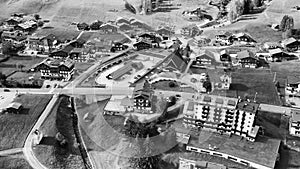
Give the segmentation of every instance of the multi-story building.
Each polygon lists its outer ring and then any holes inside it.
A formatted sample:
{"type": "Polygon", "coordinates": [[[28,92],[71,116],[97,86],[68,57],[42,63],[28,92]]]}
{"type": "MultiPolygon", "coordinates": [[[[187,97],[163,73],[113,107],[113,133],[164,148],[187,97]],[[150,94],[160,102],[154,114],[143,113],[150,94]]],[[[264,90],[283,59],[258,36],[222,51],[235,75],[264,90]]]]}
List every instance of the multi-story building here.
{"type": "Polygon", "coordinates": [[[293,109],[291,113],[292,115],[290,119],[289,131],[291,135],[300,137],[300,110],[293,109]]]}
{"type": "Polygon", "coordinates": [[[140,109],[150,110],[151,108],[152,93],[151,92],[149,88],[150,87],[148,82],[147,81],[143,81],[143,82],[136,84],[136,85],[133,92],[134,106],[135,108],[140,109]]]}
{"type": "Polygon", "coordinates": [[[226,134],[234,134],[239,135],[246,138],[250,141],[255,141],[256,136],[258,132],[259,127],[254,125],[255,116],[258,110],[258,104],[252,102],[242,101],[234,98],[230,98],[218,96],[208,95],[203,95],[198,98],[198,100],[185,102],[184,109],[183,108],[184,116],[184,122],[183,122],[186,127],[198,128],[198,129],[202,128],[203,129],[226,134]]]}
{"type": "Polygon", "coordinates": [[[44,79],[56,80],[60,80],[69,81],[74,73],[74,67],[75,65],[73,61],[69,59],[63,60],[59,60],[51,58],[47,58],[49,59],[46,59],[35,67],[34,70],[36,71],[40,71],[41,73],[41,77],[44,79]]]}

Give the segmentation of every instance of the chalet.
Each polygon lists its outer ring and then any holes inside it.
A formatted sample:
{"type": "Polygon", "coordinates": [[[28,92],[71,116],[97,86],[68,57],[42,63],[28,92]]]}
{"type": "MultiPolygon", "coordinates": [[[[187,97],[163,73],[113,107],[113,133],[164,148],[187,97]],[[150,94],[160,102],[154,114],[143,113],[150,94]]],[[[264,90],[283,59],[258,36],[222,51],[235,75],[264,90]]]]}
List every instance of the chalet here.
{"type": "Polygon", "coordinates": [[[300,111],[297,109],[293,109],[291,112],[292,115],[291,116],[289,124],[289,131],[291,135],[295,136],[300,137],[300,111]]]}
{"type": "Polygon", "coordinates": [[[116,19],[116,23],[117,25],[126,24],[130,24],[130,21],[122,17],[120,17],[116,19]]]}
{"type": "Polygon", "coordinates": [[[17,102],[13,102],[11,103],[7,106],[6,110],[8,113],[19,114],[23,108],[22,104],[17,102]]]}
{"type": "Polygon", "coordinates": [[[10,17],[10,18],[6,20],[6,23],[9,25],[14,26],[19,24],[23,22],[23,18],[21,17],[10,17]]]}
{"type": "Polygon", "coordinates": [[[115,26],[111,24],[107,23],[100,26],[100,31],[101,31],[106,34],[115,33],[117,33],[118,28],[115,26]]]}
{"type": "Polygon", "coordinates": [[[119,30],[125,32],[133,29],[129,24],[123,23],[119,25],[119,30]]]}
{"type": "Polygon", "coordinates": [[[84,23],[78,23],[77,26],[78,30],[89,30],[90,28],[88,24],[83,22],[84,23]]]}
{"type": "Polygon", "coordinates": [[[144,40],[149,41],[151,42],[153,47],[158,47],[160,42],[163,40],[158,36],[154,35],[156,34],[148,33],[142,33],[144,34],[140,34],[138,37],[138,41],[144,40]]]}
{"type": "Polygon", "coordinates": [[[243,50],[245,51],[238,52],[237,55],[237,60],[241,67],[246,68],[256,68],[258,65],[258,60],[252,52],[247,50],[243,50]]]}
{"type": "Polygon", "coordinates": [[[196,57],[192,64],[195,67],[204,67],[217,66],[217,62],[215,58],[215,54],[213,52],[206,50],[202,54],[196,57]]]}
{"type": "Polygon", "coordinates": [[[217,34],[215,37],[215,41],[219,43],[223,43],[227,45],[233,44],[232,43],[233,38],[232,40],[233,37],[233,34],[229,32],[224,32],[226,33],[217,34]]]}
{"type": "Polygon", "coordinates": [[[48,34],[48,35],[40,39],[42,40],[40,40],[41,42],[40,44],[43,49],[44,47],[44,52],[46,53],[50,53],[54,50],[57,49],[57,48],[62,42],[57,36],[52,34],[48,34]]]}
{"type": "Polygon", "coordinates": [[[273,49],[269,50],[270,57],[271,57],[273,61],[276,61],[289,60],[290,55],[284,52],[279,48],[275,49],[273,49]]]}
{"type": "Polygon", "coordinates": [[[59,60],[51,58],[47,58],[49,59],[46,59],[35,67],[34,70],[36,71],[40,71],[41,73],[41,77],[44,79],[56,80],[60,80],[69,81],[72,77],[74,73],[74,69],[75,65],[73,61],[69,59],[64,60],[59,60]]]}
{"type": "Polygon", "coordinates": [[[233,40],[243,44],[243,43],[248,44],[252,44],[257,42],[248,34],[246,33],[237,33],[239,34],[234,34],[233,36],[233,40]]]}
{"type": "Polygon", "coordinates": [[[263,46],[265,50],[266,49],[268,50],[272,49],[281,48],[281,45],[277,42],[265,42],[263,46]]]}
{"type": "Polygon", "coordinates": [[[89,56],[85,55],[84,50],[84,48],[76,48],[72,49],[69,53],[69,58],[76,62],[87,62],[89,58],[87,57],[89,56]]]}
{"type": "Polygon", "coordinates": [[[90,24],[90,29],[93,30],[99,30],[101,25],[103,24],[103,22],[98,20],[96,20],[96,21],[90,24]]]}
{"type": "Polygon", "coordinates": [[[300,92],[300,76],[290,75],[288,77],[287,75],[286,89],[289,93],[290,94],[295,94],[300,92]]]}
{"type": "Polygon", "coordinates": [[[163,27],[158,29],[157,28],[156,33],[163,37],[163,40],[167,40],[171,38],[170,37],[174,34],[176,33],[172,30],[170,29],[172,28],[163,27]]]}
{"type": "Polygon", "coordinates": [[[112,46],[110,50],[112,52],[120,51],[124,50],[128,48],[128,46],[123,44],[124,43],[119,42],[116,42],[112,43],[112,46]]]}
{"type": "Polygon", "coordinates": [[[40,47],[40,44],[41,38],[36,36],[31,36],[27,38],[27,48],[30,49],[34,50],[39,51],[40,47]]]}
{"type": "Polygon", "coordinates": [[[130,25],[135,28],[144,28],[145,27],[145,23],[144,23],[140,21],[135,19],[135,20],[130,21],[130,25]]]}
{"type": "Polygon", "coordinates": [[[82,38],[78,38],[78,39],[73,40],[68,44],[71,46],[75,48],[83,48],[83,47],[86,42],[86,40],[82,38]]]}
{"type": "Polygon", "coordinates": [[[126,74],[130,73],[133,69],[132,64],[130,61],[129,63],[127,63],[122,67],[113,72],[106,77],[109,79],[116,80],[120,78],[126,74]]]}
{"type": "Polygon", "coordinates": [[[151,109],[151,104],[152,94],[149,88],[150,87],[148,82],[146,81],[144,81],[137,84],[136,85],[133,92],[134,104],[134,106],[138,109],[151,109]]]}
{"type": "Polygon", "coordinates": [[[143,40],[138,42],[137,42],[134,44],[132,45],[138,50],[140,50],[152,48],[152,43],[149,41],[143,40]]]}
{"type": "Polygon", "coordinates": [[[125,113],[132,112],[133,112],[134,108],[134,103],[133,99],[128,97],[129,96],[112,96],[106,105],[105,104],[104,110],[104,114],[115,115],[125,115],[125,113]]]}
{"type": "Polygon", "coordinates": [[[26,40],[27,38],[27,36],[28,34],[24,32],[16,30],[17,31],[11,31],[13,32],[8,31],[4,31],[1,35],[2,40],[5,41],[10,41],[16,43],[20,43],[26,40]]]}
{"type": "Polygon", "coordinates": [[[74,47],[70,45],[68,45],[62,48],[63,49],[58,49],[50,53],[49,56],[54,58],[57,59],[63,59],[68,57],[69,55],[69,54],[74,47]]]}
{"type": "Polygon", "coordinates": [[[179,169],[226,169],[228,168],[224,165],[210,162],[204,161],[200,161],[195,159],[194,161],[194,159],[192,160],[179,157],[179,169]]]}
{"type": "Polygon", "coordinates": [[[37,29],[37,27],[38,27],[36,22],[34,21],[27,21],[23,23],[21,23],[19,24],[14,27],[15,30],[19,30],[25,32],[31,32],[37,29]]]}
{"type": "Polygon", "coordinates": [[[300,42],[298,41],[294,38],[288,38],[290,39],[286,39],[282,41],[282,47],[289,51],[296,51],[298,50],[300,46],[300,42]]]}
{"type": "Polygon", "coordinates": [[[220,53],[220,61],[224,64],[230,64],[231,62],[231,57],[228,51],[226,50],[222,50],[220,53]]]}
{"type": "Polygon", "coordinates": [[[197,25],[188,25],[190,26],[183,27],[181,30],[181,35],[185,36],[189,36],[193,37],[201,34],[202,32],[198,27],[197,25]]]}

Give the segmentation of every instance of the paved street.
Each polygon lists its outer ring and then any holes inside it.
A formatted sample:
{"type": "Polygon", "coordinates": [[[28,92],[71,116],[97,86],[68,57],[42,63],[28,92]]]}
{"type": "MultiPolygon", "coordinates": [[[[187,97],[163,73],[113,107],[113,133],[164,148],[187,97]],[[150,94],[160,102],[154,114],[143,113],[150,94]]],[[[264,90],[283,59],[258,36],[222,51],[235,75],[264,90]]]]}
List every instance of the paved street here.
{"type": "Polygon", "coordinates": [[[23,149],[21,148],[13,148],[15,149],[11,149],[0,151],[0,158],[2,156],[6,156],[19,153],[23,151],[23,149]]]}

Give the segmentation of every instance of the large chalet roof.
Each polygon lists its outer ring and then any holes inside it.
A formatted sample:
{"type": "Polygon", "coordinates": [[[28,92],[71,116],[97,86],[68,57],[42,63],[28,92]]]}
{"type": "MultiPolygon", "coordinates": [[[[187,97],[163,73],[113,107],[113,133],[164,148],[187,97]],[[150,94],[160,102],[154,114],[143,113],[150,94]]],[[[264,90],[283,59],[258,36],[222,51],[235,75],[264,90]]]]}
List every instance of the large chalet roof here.
{"type": "Polygon", "coordinates": [[[120,105],[123,106],[133,106],[133,104],[134,104],[132,99],[131,99],[127,96],[125,97],[121,100],[121,101],[120,105]]]}
{"type": "Polygon", "coordinates": [[[172,53],[170,58],[167,60],[166,61],[164,64],[165,64],[164,67],[167,68],[171,68],[176,69],[181,72],[184,72],[186,69],[188,65],[187,64],[185,60],[180,56],[174,53],[172,53]]]}
{"type": "Polygon", "coordinates": [[[116,23],[123,23],[130,24],[130,21],[129,20],[122,17],[118,17],[116,20],[116,23]]]}
{"type": "Polygon", "coordinates": [[[290,84],[300,84],[300,76],[290,75],[288,76],[287,77],[287,83],[290,84]]]}
{"type": "Polygon", "coordinates": [[[42,62],[38,65],[37,66],[41,65],[40,64],[44,64],[50,67],[52,67],[55,68],[53,67],[65,66],[69,68],[72,68],[70,67],[74,66],[74,62],[70,59],[61,60],[59,59],[47,58],[49,59],[46,59],[42,62]]]}
{"type": "Polygon", "coordinates": [[[249,57],[255,59],[256,59],[253,52],[247,50],[243,50],[243,51],[237,53],[237,57],[238,59],[242,59],[249,58],[249,57]]]}
{"type": "Polygon", "coordinates": [[[119,26],[119,28],[121,31],[125,31],[133,29],[132,28],[129,24],[125,23],[121,23],[119,26]]]}

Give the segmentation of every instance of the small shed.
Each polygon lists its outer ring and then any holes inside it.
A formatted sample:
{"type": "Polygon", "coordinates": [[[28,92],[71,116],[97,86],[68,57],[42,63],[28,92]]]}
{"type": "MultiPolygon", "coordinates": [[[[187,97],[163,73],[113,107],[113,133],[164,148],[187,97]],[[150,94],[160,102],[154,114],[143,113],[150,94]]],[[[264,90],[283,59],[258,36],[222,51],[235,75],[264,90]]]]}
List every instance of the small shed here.
{"type": "Polygon", "coordinates": [[[12,113],[19,114],[23,107],[21,103],[15,102],[13,102],[9,104],[6,110],[8,113],[12,113]]]}

